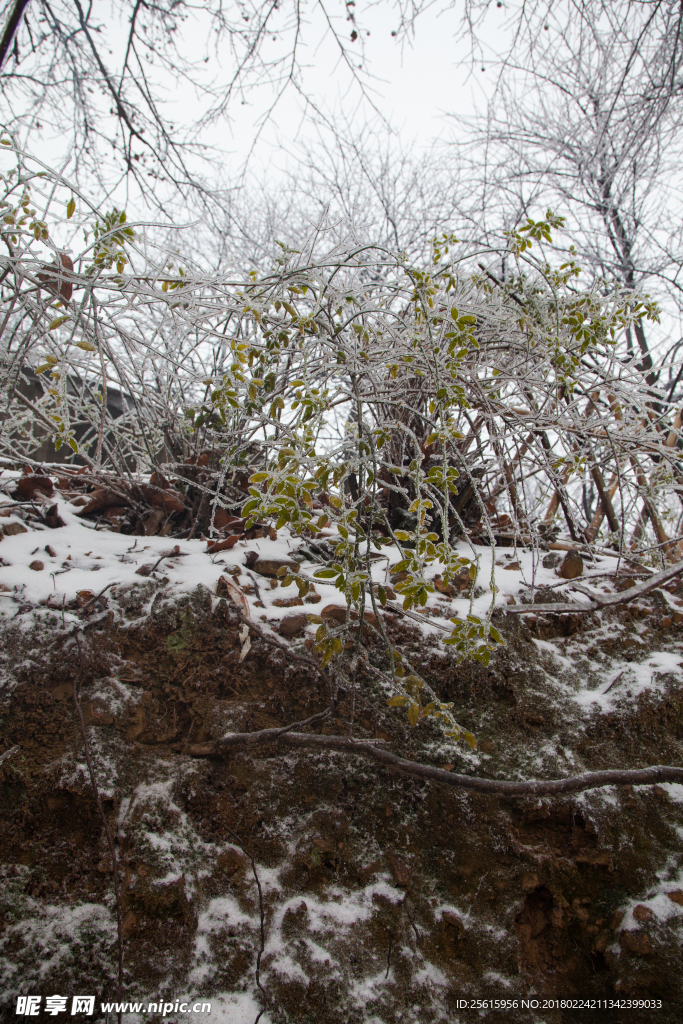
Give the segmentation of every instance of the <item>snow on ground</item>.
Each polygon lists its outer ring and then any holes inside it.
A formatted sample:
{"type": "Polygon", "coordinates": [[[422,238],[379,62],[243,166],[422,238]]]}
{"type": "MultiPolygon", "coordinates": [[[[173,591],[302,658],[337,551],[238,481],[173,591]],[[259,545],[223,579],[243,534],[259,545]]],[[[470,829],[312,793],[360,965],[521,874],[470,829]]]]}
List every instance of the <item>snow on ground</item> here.
{"type": "MultiPolygon", "coordinates": [[[[167,596],[191,591],[201,584],[214,592],[219,576],[235,564],[243,570],[239,584],[249,583],[254,575],[245,568],[245,554],[253,550],[263,559],[288,559],[303,542],[282,529],[275,539],[240,540],[233,549],[213,555],[208,554],[206,541],[196,539],[179,541],[161,536],[137,537],[111,532],[77,516],[79,509],[57,494],[59,513],[66,526],[52,530],[31,524],[27,532],[5,537],[0,547],[0,579],[2,603],[12,609],[12,598],[36,606],[49,600],[51,607],[60,607],[88,589],[95,594],[113,586],[139,583],[146,578],[138,573],[141,568],[156,565],[154,579],[167,579],[167,596]],[[167,557],[177,544],[179,554],[167,557]]],[[[484,618],[492,602],[488,588],[492,571],[492,555],[497,560],[494,569],[498,606],[534,587],[551,585],[564,590],[554,570],[542,567],[533,551],[519,551],[474,547],[462,541],[458,553],[475,558],[480,568],[477,582],[486,592],[472,600],[461,596],[445,602],[438,594],[432,595],[426,607],[431,613],[423,625],[427,633],[442,632],[429,618],[435,617],[445,625],[451,616],[472,613],[484,618]]],[[[266,610],[268,619],[278,620],[292,611],[272,606],[274,599],[298,594],[294,583],[286,590],[269,590],[269,583],[256,576],[264,609],[253,608],[254,619],[266,610]]],[[[375,582],[388,583],[390,568],[402,557],[394,545],[382,549],[382,557],[373,562],[372,573],[375,582]]],[[[10,499],[2,503],[0,525],[6,527],[14,523],[24,525],[10,499]]],[[[323,580],[314,581],[325,603],[344,603],[339,591],[323,580]]],[[[310,577],[318,566],[306,562],[301,570],[310,577]]],[[[443,570],[438,561],[427,571],[428,578],[443,570]]],[[[3,482],[18,475],[4,472],[3,482]]],[[[254,594],[249,598],[252,608],[257,600],[254,594]]],[[[328,531],[326,535],[334,542],[336,535],[328,531]]]]}
{"type": "MultiPolygon", "coordinates": [[[[344,606],[342,594],[327,581],[312,578],[319,564],[304,560],[299,574],[313,580],[321,602],[292,608],[275,607],[274,601],[299,597],[295,583],[271,589],[271,581],[246,567],[246,555],[254,551],[261,559],[288,559],[307,542],[281,529],[275,539],[240,540],[232,549],[209,555],[205,539],[178,540],[162,536],[136,537],[112,532],[78,516],[79,509],[57,492],[44,502],[57,504],[64,526],[53,530],[30,523],[26,532],[13,533],[12,524],[27,528],[9,494],[18,473],[3,471],[0,483],[8,497],[0,503],[0,524],[6,534],[0,545],[0,616],[9,617],[47,607],[63,615],[65,627],[80,620],[73,610],[73,600],[88,601],[89,596],[153,580],[163,585],[163,595],[170,600],[203,586],[215,594],[220,575],[240,569],[235,582],[246,588],[251,617],[276,629],[281,620],[294,612],[318,613],[328,604],[344,606]]],[[[444,639],[452,632],[451,617],[472,614],[484,619],[491,611],[491,582],[497,589],[495,604],[499,607],[530,598],[539,587],[547,587],[580,605],[588,598],[570,589],[573,583],[559,579],[556,569],[544,567],[538,551],[476,546],[462,540],[457,552],[475,560],[479,570],[473,597],[458,594],[450,600],[437,592],[431,595],[424,609],[413,609],[411,623],[419,622],[423,635],[444,639]]],[[[612,710],[625,696],[634,697],[643,690],[657,686],[657,679],[671,673],[681,675],[679,655],[668,651],[649,652],[640,662],[614,659],[610,668],[612,679],[598,688],[587,678],[577,684],[577,677],[591,673],[604,679],[605,665],[584,665],[578,673],[575,659],[566,657],[555,643],[536,639],[559,689],[570,693],[584,710],[612,710]]],[[[394,546],[383,547],[372,562],[372,577],[376,583],[389,584],[392,567],[401,559],[400,551],[394,546]]],[[[617,558],[602,556],[585,566],[582,580],[604,590],[606,574],[617,570],[617,558]]],[[[429,580],[444,570],[438,561],[426,569],[429,580]]],[[[323,534],[332,545],[338,537],[332,529],[323,534]]]]}

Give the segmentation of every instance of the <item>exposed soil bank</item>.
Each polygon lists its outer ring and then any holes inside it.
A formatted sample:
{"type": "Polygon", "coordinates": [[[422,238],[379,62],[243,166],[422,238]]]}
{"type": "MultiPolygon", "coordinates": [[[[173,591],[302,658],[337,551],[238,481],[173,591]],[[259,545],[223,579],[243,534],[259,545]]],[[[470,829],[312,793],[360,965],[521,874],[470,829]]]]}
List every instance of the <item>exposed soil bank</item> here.
{"type": "MultiPolygon", "coordinates": [[[[406,779],[359,759],[268,746],[219,760],[190,757],[185,750],[231,731],[249,731],[305,718],[326,708],[326,696],[313,673],[286,664],[283,656],[257,641],[239,664],[238,622],[204,587],[170,605],[161,585],[147,581],[111,593],[109,613],[83,625],[83,664],[58,615],[39,618],[28,612],[4,625],[0,752],[18,742],[22,749],[0,767],[0,871],[0,984],[6,1019],[13,1019],[16,994],[94,994],[116,998],[116,922],[110,857],[87,772],[73,699],[73,677],[82,670],[81,703],[105,812],[117,840],[122,892],[126,999],[184,998],[211,999],[217,1020],[251,1022],[263,1006],[261,1021],[330,1024],[484,1021],[678,1022],[683,1008],[681,941],[683,934],[683,786],[605,789],[562,800],[508,800],[465,794],[406,779]],[[457,1000],[470,999],[662,999],[660,1010],[462,1010],[457,1000]],[[257,988],[255,971],[260,941],[259,900],[250,858],[254,858],[263,897],[265,943],[257,988]]],[[[683,763],[683,676],[677,669],[683,635],[655,599],[646,618],[635,608],[604,618],[505,621],[508,644],[489,666],[456,666],[404,624],[391,625],[442,697],[455,702],[458,719],[479,736],[479,752],[449,748],[432,725],[411,730],[370,676],[359,671],[355,689],[339,695],[338,718],[321,731],[342,732],[353,715],[356,736],[384,738],[401,755],[490,777],[561,777],[599,768],[683,763]],[[624,673],[608,700],[603,693],[620,670],[624,673]],[[641,685],[653,657],[662,668],[641,685]]]]}

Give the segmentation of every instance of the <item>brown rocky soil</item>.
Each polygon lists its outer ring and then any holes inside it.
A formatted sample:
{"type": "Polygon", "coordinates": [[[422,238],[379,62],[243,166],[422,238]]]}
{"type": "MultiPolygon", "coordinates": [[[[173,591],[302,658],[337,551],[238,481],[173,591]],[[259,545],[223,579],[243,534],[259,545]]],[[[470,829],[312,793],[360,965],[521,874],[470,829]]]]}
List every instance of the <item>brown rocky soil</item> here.
{"type": "MultiPolygon", "coordinates": [[[[0,975],[4,1019],[13,1019],[16,994],[92,993],[115,999],[116,929],[111,860],[89,780],[72,696],[74,675],[82,669],[81,702],[104,808],[117,841],[122,889],[126,999],[151,998],[162,992],[213,1000],[227,1022],[252,1021],[264,1005],[264,1023],[390,1024],[480,1021],[678,1022],[683,1006],[680,954],[683,908],[676,900],[682,865],[683,795],[676,786],[601,790],[567,799],[515,800],[469,794],[403,778],[363,760],[269,746],[214,759],[190,757],[185,749],[233,731],[250,731],[305,718],[326,708],[326,697],[314,674],[257,641],[240,665],[237,619],[204,588],[171,606],[157,583],[147,582],[112,594],[109,613],[83,625],[83,662],[57,616],[27,612],[3,626],[0,752],[17,743],[22,749],[0,767],[0,975]],[[521,999],[661,999],[662,1009],[521,1009],[521,999]],[[259,903],[251,856],[263,891],[265,945],[258,991],[254,971],[260,942],[259,903]],[[458,999],[518,1000],[518,1008],[463,1010],[458,999]]],[[[491,777],[561,777],[589,769],[682,763],[683,685],[675,672],[603,709],[574,700],[574,691],[592,677],[603,690],[616,652],[637,662],[654,649],[680,654],[682,633],[653,599],[647,623],[637,608],[605,620],[505,621],[508,644],[490,665],[455,665],[400,621],[388,626],[480,741],[478,754],[448,746],[430,724],[411,731],[368,673],[339,697],[338,719],[321,731],[342,732],[353,714],[356,736],[385,738],[402,755],[491,777]]]]}

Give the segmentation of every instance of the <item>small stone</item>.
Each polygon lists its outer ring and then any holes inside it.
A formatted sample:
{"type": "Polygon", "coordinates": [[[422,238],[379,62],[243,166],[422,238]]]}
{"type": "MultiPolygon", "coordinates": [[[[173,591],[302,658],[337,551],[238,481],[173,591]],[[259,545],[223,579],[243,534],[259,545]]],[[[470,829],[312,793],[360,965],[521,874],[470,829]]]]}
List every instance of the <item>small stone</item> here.
{"type": "Polygon", "coordinates": [[[245,861],[243,856],[233,849],[229,849],[218,858],[217,864],[218,868],[224,872],[230,878],[245,866],[245,861]]]}
{"type": "Polygon", "coordinates": [[[5,537],[13,536],[28,532],[28,529],[23,524],[14,522],[16,523],[10,523],[2,528],[3,533],[5,537]]]}
{"type": "Polygon", "coordinates": [[[289,608],[303,605],[303,600],[299,597],[292,597],[290,598],[281,598],[273,600],[272,604],[274,607],[289,608]]]}
{"type": "Polygon", "coordinates": [[[621,933],[621,945],[629,952],[637,956],[646,957],[652,952],[652,944],[649,936],[645,931],[637,930],[635,931],[625,931],[621,933]]]}
{"type": "Polygon", "coordinates": [[[561,578],[569,580],[574,579],[582,575],[584,566],[583,561],[577,550],[571,549],[566,555],[559,570],[559,574],[561,578]]]}
{"type": "Polygon", "coordinates": [[[633,909],[633,915],[636,920],[640,922],[651,920],[654,916],[653,911],[645,905],[639,904],[633,909]]]}
{"type": "Polygon", "coordinates": [[[260,575],[267,577],[277,577],[278,569],[285,568],[291,573],[298,573],[300,568],[299,563],[290,560],[282,559],[263,559],[259,558],[251,564],[250,568],[260,575]]]}
{"type": "Polygon", "coordinates": [[[284,617],[281,621],[279,627],[279,632],[281,636],[288,637],[292,637],[298,634],[306,627],[307,623],[306,615],[302,614],[295,614],[284,617]]]}
{"type": "Polygon", "coordinates": [[[683,907],[683,890],[676,890],[670,891],[667,895],[670,900],[678,905],[683,907]]]}
{"type": "Polygon", "coordinates": [[[44,549],[48,556],[52,558],[57,558],[57,553],[52,546],[47,544],[44,549]]]}
{"type": "Polygon", "coordinates": [[[444,583],[444,582],[439,575],[434,580],[434,586],[439,593],[445,596],[451,597],[455,595],[456,591],[452,583],[444,583]]]}
{"type": "Polygon", "coordinates": [[[29,568],[34,571],[44,571],[44,562],[36,559],[29,564],[29,568]]]}
{"type": "Polygon", "coordinates": [[[521,571],[521,566],[519,561],[514,561],[504,566],[505,570],[521,571]]]}
{"type": "Polygon", "coordinates": [[[321,617],[338,623],[339,624],[345,624],[347,617],[347,606],[327,605],[320,613],[321,617]]]}
{"type": "Polygon", "coordinates": [[[387,855],[387,859],[392,876],[396,884],[402,887],[407,887],[412,872],[409,864],[401,858],[391,852],[387,855]]]}
{"type": "Polygon", "coordinates": [[[321,594],[315,593],[310,593],[304,598],[305,604],[315,604],[320,603],[321,599],[321,594]]]}
{"type": "Polygon", "coordinates": [[[442,911],[442,920],[445,924],[454,928],[459,934],[464,933],[465,930],[464,925],[460,917],[456,914],[450,911],[442,911]]]}
{"type": "Polygon", "coordinates": [[[561,563],[561,556],[556,552],[551,552],[542,558],[542,565],[544,568],[551,569],[555,568],[561,563]]]}
{"type": "Polygon", "coordinates": [[[86,589],[84,590],[78,591],[76,595],[77,603],[79,609],[84,607],[95,599],[96,595],[92,590],[86,589]]]}
{"type": "Polygon", "coordinates": [[[122,922],[122,933],[124,937],[126,937],[131,934],[137,929],[138,923],[138,918],[134,911],[130,910],[126,914],[122,922]]]}

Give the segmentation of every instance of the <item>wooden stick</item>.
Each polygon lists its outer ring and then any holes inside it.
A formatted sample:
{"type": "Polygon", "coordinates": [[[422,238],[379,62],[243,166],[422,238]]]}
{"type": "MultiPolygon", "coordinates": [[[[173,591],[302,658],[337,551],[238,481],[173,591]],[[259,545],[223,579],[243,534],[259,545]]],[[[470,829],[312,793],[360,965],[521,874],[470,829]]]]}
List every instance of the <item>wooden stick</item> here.
{"type": "MultiPolygon", "coordinates": [[[[591,543],[595,540],[602,522],[605,516],[605,509],[601,500],[598,505],[595,513],[588,528],[585,532],[586,539],[591,543]]],[[[611,501],[619,486],[619,478],[617,474],[614,474],[606,490],[611,501]]]]}

